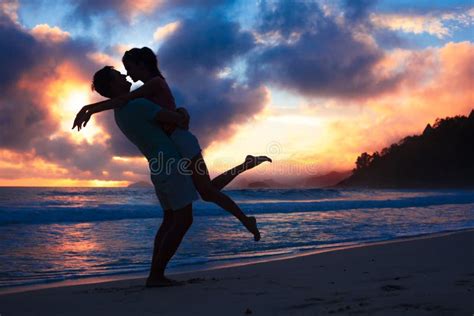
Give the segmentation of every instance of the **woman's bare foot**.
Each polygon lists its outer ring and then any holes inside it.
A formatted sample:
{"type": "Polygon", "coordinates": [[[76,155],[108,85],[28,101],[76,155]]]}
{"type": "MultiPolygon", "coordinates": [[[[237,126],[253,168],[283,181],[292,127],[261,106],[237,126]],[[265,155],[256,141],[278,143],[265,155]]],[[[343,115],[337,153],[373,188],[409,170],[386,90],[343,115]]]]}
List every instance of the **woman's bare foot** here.
{"type": "Polygon", "coordinates": [[[175,286],[184,285],[184,283],[179,281],[173,280],[165,277],[161,277],[159,278],[155,278],[153,279],[147,278],[146,283],[146,287],[164,287],[175,286]]]}
{"type": "Polygon", "coordinates": [[[247,155],[244,162],[246,169],[251,169],[266,161],[267,161],[271,163],[272,161],[272,159],[266,156],[257,156],[247,155]]]}
{"type": "Polygon", "coordinates": [[[255,241],[259,241],[261,238],[259,230],[258,230],[256,218],[253,216],[248,216],[247,218],[247,222],[245,225],[248,230],[254,235],[254,239],[255,241]]]}

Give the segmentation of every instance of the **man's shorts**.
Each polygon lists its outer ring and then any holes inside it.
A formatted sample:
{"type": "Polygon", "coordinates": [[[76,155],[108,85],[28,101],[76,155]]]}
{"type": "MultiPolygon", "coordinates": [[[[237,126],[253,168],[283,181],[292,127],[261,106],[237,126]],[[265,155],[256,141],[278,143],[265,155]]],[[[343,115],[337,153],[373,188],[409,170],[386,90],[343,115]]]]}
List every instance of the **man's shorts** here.
{"type": "Polygon", "coordinates": [[[171,139],[176,146],[178,153],[184,158],[191,160],[201,152],[201,148],[197,139],[192,133],[187,130],[176,128],[174,132],[170,136],[171,139]]]}
{"type": "Polygon", "coordinates": [[[159,176],[151,175],[151,180],[154,186],[156,194],[163,209],[164,210],[179,210],[199,199],[198,195],[192,180],[191,176],[176,172],[172,174],[164,177],[161,175],[159,176]]]}

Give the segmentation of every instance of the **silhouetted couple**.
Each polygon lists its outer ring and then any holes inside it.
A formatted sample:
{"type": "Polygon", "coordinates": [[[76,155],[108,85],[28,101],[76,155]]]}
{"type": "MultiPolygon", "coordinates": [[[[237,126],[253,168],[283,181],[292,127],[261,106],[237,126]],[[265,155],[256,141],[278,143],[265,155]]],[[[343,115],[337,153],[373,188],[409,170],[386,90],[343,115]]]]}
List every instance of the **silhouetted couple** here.
{"type": "Polygon", "coordinates": [[[78,112],[73,127],[79,130],[85,126],[93,114],[113,108],[116,123],[120,129],[131,142],[135,144],[148,161],[153,185],[157,196],[164,212],[163,220],[156,235],[150,272],[146,285],[150,287],[175,285],[180,283],[164,277],[165,268],[177,249],[193,221],[192,203],[198,199],[197,191],[204,201],[213,202],[236,217],[253,236],[256,241],[260,240],[260,235],[255,217],[245,215],[232,199],[220,191],[239,174],[271,159],[265,156],[247,156],[243,163],[211,180],[197,138],[188,130],[189,116],[184,108],[176,108],[174,98],[165,79],[158,68],[156,56],[150,48],[132,48],[124,54],[122,61],[129,77],[134,81],[143,81],[143,85],[130,93],[131,83],[126,80],[127,77],[108,65],[95,73],[92,88],[108,100],[85,106],[78,112]]]}

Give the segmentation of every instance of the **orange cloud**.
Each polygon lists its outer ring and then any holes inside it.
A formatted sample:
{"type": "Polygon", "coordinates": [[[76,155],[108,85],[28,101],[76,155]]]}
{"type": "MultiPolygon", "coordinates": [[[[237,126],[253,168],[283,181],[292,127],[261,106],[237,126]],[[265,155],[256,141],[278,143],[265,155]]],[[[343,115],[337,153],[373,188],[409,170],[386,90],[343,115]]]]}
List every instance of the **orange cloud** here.
{"type": "Polygon", "coordinates": [[[36,156],[33,151],[20,153],[9,150],[0,150],[0,185],[5,186],[42,185],[43,181],[32,182],[31,179],[40,179],[54,181],[58,181],[62,178],[69,176],[69,171],[65,168],[56,165],[36,156]]]}
{"type": "Polygon", "coordinates": [[[128,14],[129,18],[134,19],[138,16],[144,14],[151,14],[154,10],[162,5],[164,1],[160,0],[125,0],[122,4],[121,11],[128,14]]]}
{"type": "Polygon", "coordinates": [[[48,41],[56,43],[64,42],[70,38],[70,34],[67,32],[62,30],[58,27],[57,26],[53,27],[51,27],[47,24],[40,24],[36,26],[31,30],[31,34],[37,39],[41,41],[48,41]]]}
{"type": "Polygon", "coordinates": [[[107,54],[99,52],[93,52],[95,53],[91,53],[87,54],[87,57],[99,65],[104,65],[102,66],[108,65],[113,66],[116,68],[120,68],[122,65],[121,61],[107,54]]]}
{"type": "Polygon", "coordinates": [[[109,164],[110,171],[105,170],[100,174],[92,174],[89,172],[81,172],[70,166],[70,168],[56,164],[45,159],[37,156],[34,151],[24,152],[17,152],[10,150],[0,150],[0,186],[72,186],[76,187],[113,186],[126,186],[131,183],[137,181],[148,180],[148,176],[143,174],[147,169],[147,165],[145,159],[133,159],[128,161],[128,167],[131,162],[136,170],[127,172],[127,165],[114,160],[109,164]]]}
{"type": "Polygon", "coordinates": [[[177,30],[180,25],[180,21],[174,21],[156,29],[154,33],[153,37],[155,41],[163,41],[167,37],[177,30]]]}

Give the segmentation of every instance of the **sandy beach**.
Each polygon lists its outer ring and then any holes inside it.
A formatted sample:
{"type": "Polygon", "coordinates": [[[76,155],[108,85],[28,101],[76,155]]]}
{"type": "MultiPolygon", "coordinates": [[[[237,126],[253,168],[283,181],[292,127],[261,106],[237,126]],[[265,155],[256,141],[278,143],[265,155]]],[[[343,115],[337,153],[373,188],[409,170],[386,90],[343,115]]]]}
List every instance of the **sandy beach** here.
{"type": "Polygon", "coordinates": [[[22,315],[251,315],[472,315],[474,311],[474,229],[460,232],[446,233],[372,244],[328,252],[306,255],[288,259],[235,267],[175,275],[175,279],[186,281],[186,285],[167,288],[144,288],[144,279],[132,279],[101,283],[52,288],[0,295],[0,316],[22,315]]]}

